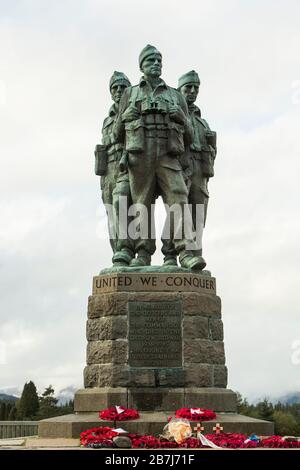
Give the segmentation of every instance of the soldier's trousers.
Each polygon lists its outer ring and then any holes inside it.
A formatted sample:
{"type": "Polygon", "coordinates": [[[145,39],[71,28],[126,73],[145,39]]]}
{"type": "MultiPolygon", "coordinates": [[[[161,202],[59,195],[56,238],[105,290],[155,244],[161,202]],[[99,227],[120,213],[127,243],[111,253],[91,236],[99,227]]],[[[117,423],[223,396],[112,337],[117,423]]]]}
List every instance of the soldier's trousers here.
{"type": "MultiPolygon", "coordinates": [[[[119,160],[108,162],[106,175],[101,177],[102,200],[106,208],[110,243],[114,254],[121,247],[119,247],[120,213],[120,199],[123,197],[127,204],[122,206],[124,210],[125,214],[122,220],[126,220],[125,224],[127,229],[128,222],[128,207],[131,203],[131,199],[128,173],[120,173],[119,168],[119,160]]],[[[123,242],[122,247],[129,249],[132,253],[133,249],[131,241],[126,238],[123,242]]]]}
{"type": "MultiPolygon", "coordinates": [[[[202,176],[201,161],[197,159],[193,159],[192,164],[192,174],[187,183],[188,195],[188,204],[190,205],[193,225],[193,228],[198,237],[198,245],[195,245],[195,249],[193,251],[193,255],[202,256],[202,231],[206,223],[208,203],[209,199],[207,188],[207,179],[202,176]]],[[[162,239],[162,252],[166,258],[176,256],[176,250],[172,240],[162,239]]]]}
{"type": "MultiPolygon", "coordinates": [[[[176,214],[170,228],[171,237],[177,253],[187,249],[193,241],[189,236],[189,227],[185,226],[183,214],[187,208],[188,198],[188,192],[184,180],[182,171],[178,162],[171,162],[169,156],[165,158],[152,150],[150,145],[150,151],[137,155],[129,155],[129,178],[132,200],[133,204],[139,205],[144,214],[140,219],[139,233],[135,241],[135,248],[137,252],[142,251],[153,254],[155,250],[155,235],[152,224],[154,208],[155,194],[156,192],[161,195],[165,204],[169,207],[176,205],[176,207],[180,209],[176,214]]],[[[135,206],[135,210],[139,210],[139,206],[135,206]]]]}

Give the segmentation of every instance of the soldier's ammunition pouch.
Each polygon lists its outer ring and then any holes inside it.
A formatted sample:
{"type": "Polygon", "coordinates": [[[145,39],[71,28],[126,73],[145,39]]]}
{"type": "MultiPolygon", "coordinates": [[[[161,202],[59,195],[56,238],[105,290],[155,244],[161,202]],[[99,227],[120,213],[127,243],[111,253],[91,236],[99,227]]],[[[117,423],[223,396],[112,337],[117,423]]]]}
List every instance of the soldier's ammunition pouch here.
{"type": "Polygon", "coordinates": [[[106,146],[98,144],[95,149],[94,153],[95,157],[95,173],[96,175],[101,176],[105,175],[105,174],[107,170],[107,161],[108,159],[106,146]]]}
{"type": "Polygon", "coordinates": [[[184,129],[182,125],[170,121],[168,124],[168,154],[172,156],[178,156],[183,154],[185,149],[184,144],[184,129]]]}
{"type": "Polygon", "coordinates": [[[143,121],[140,117],[139,119],[129,122],[125,123],[126,138],[125,147],[126,151],[133,153],[139,153],[143,152],[144,148],[144,125],[143,121]]]}
{"type": "Polygon", "coordinates": [[[216,132],[211,130],[206,130],[205,132],[205,136],[207,144],[212,146],[215,150],[216,148],[216,132]]]}
{"type": "Polygon", "coordinates": [[[214,164],[215,154],[214,150],[211,146],[207,145],[205,145],[201,153],[201,164],[202,172],[204,177],[209,177],[209,178],[214,176],[214,164]]]}

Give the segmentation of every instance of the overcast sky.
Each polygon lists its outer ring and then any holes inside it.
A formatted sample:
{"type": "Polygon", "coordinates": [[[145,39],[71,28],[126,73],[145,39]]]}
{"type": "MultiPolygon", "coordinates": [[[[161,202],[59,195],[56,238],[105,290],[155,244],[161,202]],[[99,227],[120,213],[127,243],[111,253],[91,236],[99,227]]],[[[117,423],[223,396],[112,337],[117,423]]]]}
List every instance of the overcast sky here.
{"type": "MultiPolygon", "coordinates": [[[[87,298],[91,292],[92,276],[111,264],[111,254],[106,232],[106,222],[100,196],[99,180],[93,173],[93,148],[100,140],[101,126],[111,102],[107,83],[114,70],[124,71],[135,84],[139,80],[138,53],[148,43],[156,45],[163,54],[163,77],[171,86],[176,86],[178,77],[193,68],[202,77],[198,102],[203,116],[218,133],[218,153],[214,177],[210,183],[210,203],[204,239],[204,254],[210,270],[217,280],[218,293],[222,297],[226,355],[229,372],[229,386],[251,399],[267,396],[277,396],[300,389],[300,373],[299,280],[300,250],[299,190],[300,44],[300,3],[296,0],[209,0],[151,0],[0,0],[0,284],[0,390],[17,393],[26,381],[33,380],[41,392],[50,382],[57,391],[69,386],[82,387],[82,373],[85,363],[85,329],[87,298]]],[[[157,225],[162,226],[161,206],[157,212],[157,225]]],[[[158,249],[154,262],[160,263],[162,259],[158,249]]]]}

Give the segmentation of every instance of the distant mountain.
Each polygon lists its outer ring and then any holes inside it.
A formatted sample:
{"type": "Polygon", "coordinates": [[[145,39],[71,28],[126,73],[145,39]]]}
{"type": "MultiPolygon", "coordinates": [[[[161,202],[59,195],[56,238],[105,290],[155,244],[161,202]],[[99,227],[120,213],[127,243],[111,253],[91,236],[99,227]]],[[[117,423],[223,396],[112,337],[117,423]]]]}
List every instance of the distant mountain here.
{"type": "Polygon", "coordinates": [[[78,388],[72,385],[70,386],[65,388],[59,391],[58,394],[55,395],[58,400],[58,405],[64,405],[70,401],[70,400],[74,400],[74,394],[78,388]]]}
{"type": "Polygon", "coordinates": [[[275,402],[279,402],[278,401],[284,404],[289,404],[300,403],[300,392],[289,392],[289,393],[283,396],[277,398],[271,401],[275,402]]]}
{"type": "Polygon", "coordinates": [[[3,393],[0,393],[0,402],[1,400],[6,401],[14,401],[18,400],[18,397],[12,395],[8,395],[3,393]]]}

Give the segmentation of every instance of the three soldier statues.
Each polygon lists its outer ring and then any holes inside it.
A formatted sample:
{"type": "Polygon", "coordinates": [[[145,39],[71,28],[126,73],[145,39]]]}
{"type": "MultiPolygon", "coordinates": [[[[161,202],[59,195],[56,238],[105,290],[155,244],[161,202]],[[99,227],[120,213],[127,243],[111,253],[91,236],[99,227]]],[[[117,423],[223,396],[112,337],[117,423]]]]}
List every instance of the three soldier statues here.
{"type": "Polygon", "coordinates": [[[110,92],[114,102],[103,124],[102,135],[102,144],[96,146],[96,174],[101,175],[102,198],[107,211],[111,247],[113,251],[113,265],[134,267],[151,265],[151,257],[155,251],[155,233],[153,216],[156,197],[162,197],[167,213],[162,243],[162,252],[164,256],[164,266],[177,266],[177,256],[181,267],[200,271],[207,265],[202,255],[201,234],[205,223],[209,196],[207,187],[209,179],[214,175],[214,162],[216,154],[216,133],[211,131],[207,123],[201,116],[200,109],[195,105],[200,85],[199,75],[194,71],[190,71],[179,78],[177,90],[169,86],[160,78],[162,69],[162,54],[154,47],[148,44],[139,54],[139,66],[143,75],[138,85],[132,86],[124,73],[115,71],[110,81],[110,92]]]}

